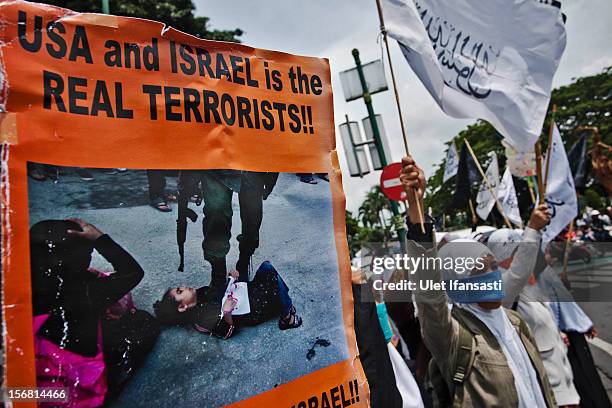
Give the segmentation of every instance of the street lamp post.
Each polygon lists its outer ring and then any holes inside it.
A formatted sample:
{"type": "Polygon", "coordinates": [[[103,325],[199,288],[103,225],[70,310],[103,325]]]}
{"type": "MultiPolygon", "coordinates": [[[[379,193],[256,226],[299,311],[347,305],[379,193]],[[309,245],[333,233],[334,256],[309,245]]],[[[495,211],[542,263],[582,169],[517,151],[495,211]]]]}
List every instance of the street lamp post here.
{"type": "MultiPolygon", "coordinates": [[[[377,149],[381,164],[383,167],[388,164],[380,135],[380,132],[373,107],[371,95],[370,95],[360,59],[358,50],[353,48],[352,53],[354,58],[361,85],[363,90],[363,98],[366,105],[374,139],[377,149]]],[[[398,206],[396,202],[392,200],[389,200],[394,219],[395,226],[396,224],[398,236],[402,250],[405,254],[406,246],[405,242],[406,234],[403,224],[403,220],[399,223],[398,216],[400,215],[398,206]]]]}

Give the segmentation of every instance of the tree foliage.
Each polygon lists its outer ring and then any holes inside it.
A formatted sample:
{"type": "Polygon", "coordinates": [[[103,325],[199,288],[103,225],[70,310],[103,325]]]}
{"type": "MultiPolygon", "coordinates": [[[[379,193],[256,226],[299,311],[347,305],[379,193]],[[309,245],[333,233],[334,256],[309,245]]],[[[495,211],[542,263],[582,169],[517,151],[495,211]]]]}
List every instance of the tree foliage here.
{"type": "MultiPolygon", "coordinates": [[[[208,17],[194,15],[195,6],[191,0],[176,0],[168,1],[146,0],[109,0],[110,13],[114,15],[141,18],[159,21],[176,29],[196,36],[200,38],[221,41],[240,42],[239,38],[243,33],[241,29],[227,30],[210,29],[208,17]]],[[[102,13],[101,0],[50,0],[42,2],[81,12],[89,12],[102,13]]]]}
{"type": "MultiPolygon", "coordinates": [[[[609,145],[612,138],[610,131],[612,124],[612,67],[609,67],[599,74],[578,79],[568,85],[553,90],[550,106],[557,105],[555,120],[560,130],[567,151],[585,131],[579,128],[594,126],[598,127],[603,141],[609,145]]],[[[500,142],[500,137],[488,122],[479,121],[462,131],[446,145],[454,142],[459,150],[465,139],[469,141],[484,170],[487,163],[489,152],[495,151],[498,155],[501,173],[505,166],[504,149],[500,142]]],[[[434,214],[453,214],[459,211],[468,211],[468,209],[449,208],[455,188],[455,178],[442,183],[446,153],[443,158],[434,174],[428,180],[428,192],[425,205],[432,207],[434,214]]],[[[532,202],[527,184],[523,179],[514,178],[521,210],[524,218],[532,202]]],[[[591,202],[597,201],[593,194],[601,198],[606,194],[595,178],[590,174],[589,198],[591,202]]],[[[546,148],[548,131],[551,118],[551,109],[549,109],[541,138],[543,150],[546,148]]],[[[588,136],[588,148],[592,148],[593,138],[588,136]]]]}

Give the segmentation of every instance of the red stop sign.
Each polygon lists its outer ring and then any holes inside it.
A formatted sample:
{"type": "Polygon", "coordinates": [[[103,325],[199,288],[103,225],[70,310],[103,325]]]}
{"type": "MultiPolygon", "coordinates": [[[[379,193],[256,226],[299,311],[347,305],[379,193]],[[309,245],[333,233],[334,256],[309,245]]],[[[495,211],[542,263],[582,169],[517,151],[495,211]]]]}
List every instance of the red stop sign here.
{"type": "Polygon", "coordinates": [[[406,194],[399,177],[402,169],[402,164],[398,162],[387,165],[383,170],[381,175],[380,184],[382,192],[390,199],[396,201],[404,201],[406,198],[406,194]]]}

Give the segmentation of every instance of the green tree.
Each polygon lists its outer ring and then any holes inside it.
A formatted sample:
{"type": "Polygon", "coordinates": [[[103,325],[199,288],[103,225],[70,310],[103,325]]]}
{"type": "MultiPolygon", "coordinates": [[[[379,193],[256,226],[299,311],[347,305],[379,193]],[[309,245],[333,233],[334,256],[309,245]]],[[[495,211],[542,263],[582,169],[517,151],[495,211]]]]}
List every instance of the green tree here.
{"type": "MultiPolygon", "coordinates": [[[[109,0],[110,11],[113,15],[142,18],[152,20],[159,21],[176,29],[196,36],[200,38],[221,41],[240,42],[239,38],[244,32],[237,28],[233,30],[218,30],[209,28],[209,17],[194,16],[195,7],[192,0],[176,0],[168,1],[146,0],[109,0]]],[[[102,13],[101,0],[50,0],[42,2],[81,12],[89,12],[102,13]]]]}
{"type": "Polygon", "coordinates": [[[361,243],[359,239],[359,234],[360,230],[359,221],[355,218],[353,216],[351,212],[347,210],[345,214],[346,231],[350,254],[351,258],[355,256],[356,252],[361,248],[361,243]]]}
{"type": "MultiPolygon", "coordinates": [[[[560,130],[566,149],[568,151],[584,132],[580,127],[595,126],[599,128],[603,143],[611,144],[612,138],[610,132],[612,125],[612,67],[608,67],[599,74],[574,80],[571,84],[553,90],[550,105],[557,104],[557,111],[555,120],[560,130]]],[[[500,137],[488,122],[479,121],[460,132],[447,146],[453,141],[459,151],[465,139],[469,141],[481,164],[485,167],[488,152],[493,151],[498,154],[501,172],[505,166],[504,149],[500,142],[500,137]]],[[[452,214],[459,210],[470,210],[450,208],[456,182],[455,177],[442,184],[445,162],[444,158],[438,165],[437,170],[429,178],[425,206],[432,207],[434,214],[452,214]]],[[[518,198],[524,218],[531,203],[531,199],[527,184],[523,179],[514,178],[518,198]]],[[[591,173],[590,178],[590,200],[595,200],[594,194],[602,198],[607,195],[591,173]]],[[[543,150],[546,150],[551,113],[549,110],[541,138],[543,150]]],[[[593,138],[588,138],[588,148],[592,148],[593,138]]]]}

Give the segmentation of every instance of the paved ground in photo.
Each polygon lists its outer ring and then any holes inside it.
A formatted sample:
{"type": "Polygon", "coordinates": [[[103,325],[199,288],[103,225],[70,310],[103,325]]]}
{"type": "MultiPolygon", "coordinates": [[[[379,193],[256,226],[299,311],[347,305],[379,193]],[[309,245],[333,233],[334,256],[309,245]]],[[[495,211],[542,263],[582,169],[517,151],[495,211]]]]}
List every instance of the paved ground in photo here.
{"type": "MultiPolygon", "coordinates": [[[[294,174],[281,174],[277,186],[264,205],[264,217],[261,232],[261,244],[253,260],[255,267],[265,260],[270,260],[286,281],[297,309],[304,320],[303,326],[295,330],[279,331],[276,319],[253,328],[246,328],[228,341],[209,337],[195,331],[181,328],[164,329],[151,355],[128,385],[115,405],[128,407],[177,406],[216,406],[238,401],[347,358],[346,340],[342,320],[335,245],[332,224],[331,195],[329,184],[321,179],[317,185],[302,184],[294,174]],[[330,346],[316,348],[314,357],[308,361],[306,355],[318,338],[329,340],[330,346]]],[[[152,312],[152,305],[169,286],[184,284],[198,287],[209,283],[210,265],[203,261],[202,248],[201,207],[190,206],[199,214],[198,222],[189,225],[186,249],[186,272],[177,272],[178,258],[176,239],[176,204],[172,204],[173,213],[162,213],[148,206],[146,176],[144,171],[133,171],[112,175],[94,171],[94,181],[87,182],[79,179],[71,169],[65,169],[56,183],[50,181],[29,183],[30,224],[49,218],[81,217],[106,232],[134,256],[144,268],[146,275],[132,294],[138,307],[152,312]]],[[[236,237],[240,230],[239,206],[234,193],[233,210],[232,246],[228,259],[228,266],[234,266],[238,253],[236,237]]],[[[110,267],[99,256],[94,259],[94,266],[105,269],[110,267]]],[[[176,178],[169,178],[170,188],[176,185],[176,178]]]]}

